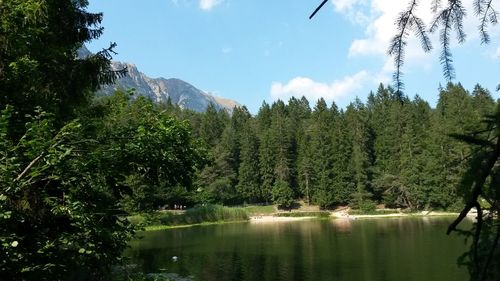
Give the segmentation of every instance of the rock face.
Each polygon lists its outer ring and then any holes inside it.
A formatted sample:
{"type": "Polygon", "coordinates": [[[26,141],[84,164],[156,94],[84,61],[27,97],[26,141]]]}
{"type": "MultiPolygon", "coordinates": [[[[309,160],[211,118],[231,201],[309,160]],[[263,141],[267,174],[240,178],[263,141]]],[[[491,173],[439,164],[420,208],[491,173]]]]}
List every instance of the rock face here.
{"type": "MultiPolygon", "coordinates": [[[[119,70],[125,68],[127,69],[127,75],[117,80],[115,84],[103,86],[99,93],[103,95],[109,95],[119,89],[125,90],[134,88],[138,94],[145,96],[156,102],[164,102],[170,99],[173,104],[177,104],[180,108],[201,112],[205,111],[211,102],[217,109],[223,109],[232,112],[233,108],[241,106],[237,102],[227,99],[217,97],[205,92],[182,80],[175,78],[166,79],[164,78],[151,78],[140,72],[134,64],[113,61],[112,64],[112,69],[119,70]]],[[[86,57],[91,53],[84,47],[78,51],[78,57],[86,57]]]]}

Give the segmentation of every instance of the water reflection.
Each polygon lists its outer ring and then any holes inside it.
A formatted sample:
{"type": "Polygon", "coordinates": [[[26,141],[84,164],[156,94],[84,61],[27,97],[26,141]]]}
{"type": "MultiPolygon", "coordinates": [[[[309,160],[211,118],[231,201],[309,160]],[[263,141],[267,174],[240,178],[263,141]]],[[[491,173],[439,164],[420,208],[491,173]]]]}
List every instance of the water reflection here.
{"type": "Polygon", "coordinates": [[[460,238],[446,236],[444,232],[450,219],[434,219],[427,221],[420,219],[399,218],[379,220],[355,220],[305,221],[274,224],[236,224],[171,230],[146,233],[144,239],[132,243],[127,255],[146,272],[157,272],[161,269],[184,276],[194,276],[196,280],[360,280],[370,281],[413,280],[417,281],[448,280],[466,280],[464,271],[456,267],[456,257],[466,249],[460,238]],[[172,261],[172,256],[178,256],[178,261],[172,261]]]}
{"type": "Polygon", "coordinates": [[[342,218],[338,219],[332,219],[331,222],[335,229],[339,232],[343,232],[347,233],[351,232],[352,226],[352,220],[351,220],[347,218],[342,218]]]}

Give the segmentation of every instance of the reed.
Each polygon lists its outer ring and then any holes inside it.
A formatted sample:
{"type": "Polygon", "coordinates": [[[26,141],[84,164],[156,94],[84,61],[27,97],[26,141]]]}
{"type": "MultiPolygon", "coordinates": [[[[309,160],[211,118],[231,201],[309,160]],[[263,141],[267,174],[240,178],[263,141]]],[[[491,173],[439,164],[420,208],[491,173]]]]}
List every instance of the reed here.
{"type": "Polygon", "coordinates": [[[240,221],[249,220],[249,216],[247,211],[242,208],[233,208],[225,207],[217,205],[207,205],[203,206],[199,206],[189,209],[185,212],[181,214],[177,214],[167,213],[161,214],[158,220],[161,225],[186,225],[199,224],[204,222],[235,221],[240,221]]]}

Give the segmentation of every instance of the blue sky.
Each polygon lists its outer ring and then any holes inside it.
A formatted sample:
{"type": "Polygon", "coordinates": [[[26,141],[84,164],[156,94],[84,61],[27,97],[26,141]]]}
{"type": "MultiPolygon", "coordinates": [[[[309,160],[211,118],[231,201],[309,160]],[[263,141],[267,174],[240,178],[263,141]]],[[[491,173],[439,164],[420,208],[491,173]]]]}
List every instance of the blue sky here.
{"type": "MultiPolygon", "coordinates": [[[[203,90],[219,96],[235,100],[249,108],[255,114],[264,100],[271,102],[277,99],[287,100],[292,96],[306,96],[313,107],[317,98],[322,97],[343,107],[358,97],[364,101],[369,92],[376,89],[379,83],[390,84],[393,68],[392,59],[386,55],[389,42],[395,31],[394,21],[398,13],[406,7],[408,1],[396,0],[332,0],[310,21],[308,16],[322,0],[110,0],[104,1],[90,0],[89,11],[104,13],[104,35],[98,40],[91,42],[88,47],[92,52],[108,46],[110,42],[116,42],[118,55],[113,59],[136,64],[140,71],[151,77],[180,78],[203,90]]],[[[480,45],[477,29],[479,22],[470,8],[464,26],[469,35],[464,45],[453,44],[455,66],[457,75],[456,80],[470,90],[477,82],[489,89],[494,97],[499,98],[495,88],[500,81],[500,29],[499,25],[489,28],[492,40],[489,45],[480,45]]],[[[429,55],[422,52],[416,39],[410,40],[406,56],[405,73],[406,94],[413,97],[416,93],[434,105],[438,96],[437,87],[446,83],[438,57],[440,51],[437,36],[433,36],[434,49],[429,55]]],[[[426,0],[421,0],[420,14],[427,22],[433,18],[426,0]]],[[[464,0],[465,5],[470,7],[473,0],[464,0]]]]}

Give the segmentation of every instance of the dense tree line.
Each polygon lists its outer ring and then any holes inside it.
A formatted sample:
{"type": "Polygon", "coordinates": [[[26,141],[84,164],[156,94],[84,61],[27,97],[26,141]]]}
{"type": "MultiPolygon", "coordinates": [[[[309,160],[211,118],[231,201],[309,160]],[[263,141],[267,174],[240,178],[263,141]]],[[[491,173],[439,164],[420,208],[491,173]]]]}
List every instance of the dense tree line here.
{"type": "Polygon", "coordinates": [[[223,111],[216,111],[212,105],[202,114],[183,110],[167,104],[162,106],[182,119],[190,120],[194,132],[209,148],[212,156],[211,163],[198,172],[197,191],[189,198],[184,198],[192,203],[210,203],[233,204],[267,202],[279,203],[285,207],[290,207],[294,199],[302,199],[306,202],[319,205],[324,208],[332,208],[341,205],[350,205],[357,208],[373,208],[375,204],[382,203],[389,207],[417,209],[458,209],[463,203],[457,191],[466,168],[468,158],[472,151],[472,146],[454,139],[451,134],[466,134],[479,131],[486,126],[482,121],[483,116],[494,112],[495,102],[487,90],[478,85],[470,93],[459,84],[450,84],[439,90],[439,99],[435,109],[418,96],[412,99],[405,97],[401,98],[392,88],[380,85],[376,92],[370,93],[365,103],[357,99],[344,109],[339,109],[335,103],[329,105],[321,98],[312,108],[306,98],[291,98],[287,104],[279,100],[270,105],[264,102],[255,116],[251,115],[245,107],[235,108],[231,115],[223,111]]]}

